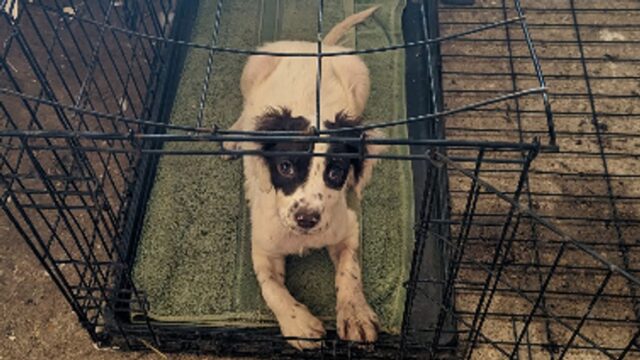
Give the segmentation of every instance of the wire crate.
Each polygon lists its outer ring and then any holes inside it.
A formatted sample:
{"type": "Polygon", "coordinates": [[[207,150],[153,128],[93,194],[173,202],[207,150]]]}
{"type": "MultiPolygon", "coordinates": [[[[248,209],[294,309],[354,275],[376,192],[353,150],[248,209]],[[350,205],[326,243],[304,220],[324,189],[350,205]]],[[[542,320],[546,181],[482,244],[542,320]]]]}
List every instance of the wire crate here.
{"type": "MultiPolygon", "coordinates": [[[[150,314],[154,305],[133,274],[152,192],[162,159],[230,155],[218,145],[223,141],[274,141],[271,133],[230,131],[219,125],[225,118],[211,118],[210,97],[220,96],[216,74],[258,52],[229,35],[247,30],[228,16],[253,8],[259,16],[259,40],[276,39],[286,33],[281,22],[293,1],[173,1],[169,0],[105,1],[4,1],[0,24],[1,52],[0,90],[3,128],[0,134],[0,205],[52,278],[96,344],[131,350],[206,352],[237,356],[415,358],[450,356],[456,358],[633,358],[639,355],[638,271],[633,265],[638,255],[634,232],[638,227],[635,201],[640,194],[634,183],[640,173],[633,165],[638,136],[624,126],[635,117],[633,57],[624,55],[640,37],[637,25],[640,9],[633,1],[599,2],[500,0],[455,6],[430,0],[393,3],[402,41],[340,53],[276,54],[265,55],[314,57],[320,66],[325,57],[358,54],[374,65],[378,54],[396,54],[403,63],[403,118],[371,118],[362,128],[406,128],[406,136],[339,139],[356,145],[383,144],[402,151],[379,155],[383,162],[409,162],[415,211],[409,271],[404,287],[402,322],[398,333],[382,333],[372,350],[341,340],[330,330],[319,351],[298,352],[287,346],[276,327],[220,327],[156,321],[150,314]],[[194,117],[183,125],[169,121],[180,97],[180,80],[191,65],[199,71],[194,117]],[[201,30],[197,13],[210,10],[212,21],[201,30]],[[619,81],[617,88],[599,88],[608,80],[619,81]],[[605,10],[614,15],[603,20],[599,14],[605,10]],[[191,62],[191,54],[199,54],[201,63],[191,62]],[[582,168],[580,159],[595,160],[582,168]]],[[[320,49],[331,9],[371,6],[370,2],[308,0],[298,14],[314,20],[309,30],[320,49]]],[[[311,134],[290,133],[277,135],[277,141],[327,142],[325,129],[311,134]]],[[[244,150],[235,156],[265,155],[244,150]]]]}

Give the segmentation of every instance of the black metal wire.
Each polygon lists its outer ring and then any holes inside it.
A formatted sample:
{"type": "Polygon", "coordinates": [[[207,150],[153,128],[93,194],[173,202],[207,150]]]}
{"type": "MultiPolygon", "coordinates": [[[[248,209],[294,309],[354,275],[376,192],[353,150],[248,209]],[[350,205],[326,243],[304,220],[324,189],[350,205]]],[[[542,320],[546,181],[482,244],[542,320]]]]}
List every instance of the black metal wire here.
{"type": "MultiPolygon", "coordinates": [[[[597,114],[595,100],[593,94],[589,69],[586,60],[584,60],[584,50],[582,38],[574,0],[570,0],[571,12],[577,42],[579,51],[586,89],[589,101],[589,105],[593,115],[592,122],[595,131],[604,173],[611,214],[622,259],[624,268],[629,269],[628,249],[620,227],[620,217],[618,208],[616,202],[609,173],[609,165],[607,159],[605,147],[602,135],[605,131],[601,125],[597,114]]],[[[636,311],[636,318],[640,321],[640,299],[636,299],[637,287],[633,284],[629,284],[630,290],[634,298],[634,307],[636,311]]]]}
{"type": "MultiPolygon", "coordinates": [[[[478,110],[478,108],[502,102],[506,100],[547,91],[543,88],[533,88],[465,105],[458,108],[447,110],[437,113],[411,117],[399,120],[390,120],[378,123],[357,126],[346,129],[326,129],[317,131],[317,135],[334,134],[356,130],[369,130],[379,128],[384,128],[408,124],[463,112],[467,112],[471,110],[478,110]]],[[[102,113],[90,110],[81,109],[65,105],[49,100],[37,98],[8,89],[4,88],[0,88],[0,93],[14,95],[19,97],[24,101],[31,101],[48,104],[58,109],[67,109],[82,113],[86,113],[101,117],[120,120],[126,122],[157,126],[159,128],[164,128],[180,130],[186,130],[194,132],[214,132],[224,134],[244,134],[248,135],[263,134],[267,132],[253,131],[232,131],[222,130],[215,127],[212,129],[206,129],[184,126],[169,125],[142,120],[119,117],[115,115],[102,113]]],[[[290,134],[293,132],[268,132],[279,134],[290,134]]],[[[552,150],[557,148],[554,146],[546,146],[545,148],[552,150]]]]}
{"type": "MultiPolygon", "coordinates": [[[[214,56],[216,52],[213,49],[209,51],[203,84],[200,96],[199,108],[196,120],[196,127],[201,129],[206,100],[208,93],[209,84],[212,72],[214,56]]],[[[211,37],[211,47],[215,47],[218,42],[223,5],[224,2],[221,0],[216,3],[216,10],[214,20],[214,24],[211,37]]]]}
{"type": "Polygon", "coordinates": [[[317,61],[316,59],[317,68],[315,86],[316,93],[315,100],[315,115],[316,113],[315,129],[317,130],[321,129],[322,118],[321,109],[321,98],[322,76],[322,61],[323,57],[322,55],[323,37],[322,33],[323,29],[324,7],[324,0],[318,0],[317,5],[317,24],[316,39],[317,55],[316,53],[317,61]]]}
{"type": "MultiPolygon", "coordinates": [[[[325,1],[316,1],[316,53],[276,53],[219,46],[224,18],[223,1],[218,1],[209,45],[184,40],[172,32],[182,4],[163,0],[135,0],[120,6],[115,2],[37,1],[23,5],[17,20],[1,15],[3,49],[1,56],[0,116],[6,126],[0,133],[0,206],[36,255],[96,342],[113,342],[132,349],[142,347],[141,338],[160,349],[227,347],[230,354],[263,354],[287,349],[274,332],[169,326],[152,322],[146,314],[151,305],[132,283],[130,273],[137,240],[127,236],[133,216],[145,204],[139,186],[151,186],[153,180],[143,179],[159,156],[220,155],[275,156],[259,151],[228,152],[214,146],[221,142],[289,141],[309,143],[350,143],[361,147],[372,144],[429,148],[427,154],[377,155],[373,158],[426,163],[431,170],[416,223],[416,239],[400,336],[382,335],[375,352],[364,355],[381,358],[453,351],[460,357],[472,358],[488,347],[503,357],[567,357],[575,352],[623,359],[639,355],[640,300],[637,293],[640,270],[633,262],[640,250],[629,234],[640,227],[638,215],[628,211],[640,198],[631,185],[640,179],[637,169],[619,169],[620,164],[638,160],[640,153],[624,143],[634,144],[640,138],[631,127],[617,126],[640,115],[632,106],[639,95],[622,86],[640,79],[637,74],[601,70],[611,64],[627,67],[637,64],[634,51],[623,51],[639,43],[638,3],[622,0],[614,4],[555,1],[544,7],[531,0],[503,0],[499,5],[479,1],[472,7],[437,6],[435,1],[421,2],[419,30],[426,40],[351,51],[323,52],[325,1]],[[338,137],[325,136],[354,129],[322,129],[321,99],[322,58],[414,49],[424,49],[424,69],[431,95],[424,99],[434,111],[401,119],[377,119],[356,128],[362,130],[421,124],[442,130],[445,139],[338,137]],[[316,133],[241,131],[202,127],[211,75],[217,71],[215,57],[219,53],[316,58],[316,133]],[[192,126],[172,125],[159,115],[174,57],[188,48],[208,52],[196,118],[192,126]],[[442,279],[421,275],[426,241],[437,240],[449,254],[442,279]],[[438,310],[436,322],[427,324],[411,319],[411,309],[423,303],[438,310]],[[605,342],[591,333],[594,326],[628,330],[628,337],[605,342]],[[608,40],[595,37],[595,32],[614,29],[626,36],[608,40]],[[140,325],[126,321],[131,309],[140,309],[145,321],[140,325]],[[428,18],[440,11],[440,32],[434,33],[428,18]],[[505,324],[505,337],[487,330],[491,323],[505,324]],[[582,161],[599,165],[582,171],[572,165],[582,161]],[[186,145],[181,151],[163,147],[176,141],[186,145]],[[20,61],[28,74],[18,74],[11,68],[20,61]],[[440,342],[453,334],[460,346],[440,342]],[[212,144],[204,149],[188,147],[195,142],[212,144]],[[418,341],[423,333],[433,334],[429,342],[418,341]],[[620,312],[603,312],[601,307],[620,308],[620,312]],[[429,287],[443,290],[441,295],[428,293],[429,287]],[[511,308],[495,306],[505,301],[513,301],[511,308]],[[616,89],[602,86],[613,81],[621,85],[616,89]],[[450,318],[458,328],[445,327],[450,318]],[[624,318],[629,309],[636,317],[624,318]],[[24,76],[36,80],[30,86],[24,76]]],[[[341,342],[332,334],[318,354],[328,357],[360,357],[354,344],[341,342]]],[[[306,151],[287,155],[327,156],[306,151]]],[[[363,157],[359,154],[330,154],[339,157],[363,157]]]]}
{"type": "MultiPolygon", "coordinates": [[[[611,263],[600,254],[576,240],[565,234],[553,224],[527,209],[521,208],[523,207],[510,197],[483,180],[474,176],[470,171],[462,168],[453,162],[439,155],[438,159],[445,162],[451,167],[468,177],[472,178],[492,193],[511,204],[511,205],[518,213],[522,212],[528,216],[536,220],[537,223],[561,237],[563,241],[560,249],[557,253],[556,258],[548,274],[544,287],[538,292],[539,296],[530,316],[536,311],[541,298],[546,292],[546,285],[553,276],[557,276],[554,270],[557,266],[560,259],[565,253],[564,249],[565,245],[569,244],[573,247],[583,252],[591,258],[599,262],[604,268],[614,272],[635,284],[640,284],[640,279],[611,263]]],[[[560,318],[553,316],[555,322],[573,331],[573,333],[591,345],[593,349],[597,349],[604,354],[610,356],[607,348],[600,346],[592,340],[585,337],[576,328],[571,326],[560,318]]],[[[589,294],[595,301],[601,297],[602,290],[589,294]]],[[[512,288],[519,293],[523,298],[528,299],[517,287],[512,288]]],[[[487,270],[489,274],[493,274],[493,271],[487,270]]],[[[600,287],[604,290],[604,284],[600,287]]],[[[583,316],[585,319],[588,313],[583,316]]],[[[588,312],[592,307],[590,305],[588,312]]],[[[479,313],[475,312],[475,316],[479,313]]]]}
{"type": "MultiPolygon", "coordinates": [[[[211,51],[244,55],[266,55],[282,57],[329,57],[349,55],[359,55],[403,49],[410,47],[420,47],[427,44],[441,42],[446,40],[450,40],[504,25],[505,21],[497,21],[494,23],[486,24],[475,29],[465,31],[458,34],[454,34],[443,37],[428,40],[381,47],[358,50],[338,51],[317,53],[317,52],[310,53],[288,52],[275,52],[214,46],[156,36],[146,33],[132,31],[128,29],[110,25],[106,25],[106,29],[112,30],[118,32],[134,37],[139,37],[149,41],[153,41],[164,42],[186,47],[211,51]]],[[[99,26],[104,26],[93,19],[89,19],[79,16],[72,16],[76,20],[99,26]]],[[[61,11],[44,6],[41,8],[55,12],[58,16],[70,18],[70,16],[61,11]]],[[[507,23],[522,21],[523,17],[515,17],[508,20],[507,23]]]]}

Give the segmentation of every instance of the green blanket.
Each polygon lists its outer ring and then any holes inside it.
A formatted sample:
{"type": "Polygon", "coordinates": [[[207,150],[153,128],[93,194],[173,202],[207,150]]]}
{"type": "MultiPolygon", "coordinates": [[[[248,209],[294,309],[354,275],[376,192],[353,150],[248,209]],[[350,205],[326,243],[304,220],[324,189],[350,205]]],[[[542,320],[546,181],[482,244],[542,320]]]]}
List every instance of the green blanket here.
{"type": "MultiPolygon", "coordinates": [[[[160,160],[145,219],[134,270],[134,284],[147,295],[150,307],[149,314],[153,321],[227,327],[252,327],[275,326],[274,318],[263,301],[251,267],[249,217],[243,193],[241,161],[225,161],[215,156],[164,156],[160,160]]],[[[411,183],[410,163],[403,161],[381,161],[375,169],[374,178],[361,205],[362,237],[361,241],[364,287],[368,300],[380,317],[385,332],[398,333],[405,301],[403,283],[408,277],[413,239],[413,193],[411,183]]],[[[271,0],[255,1],[226,0],[224,4],[218,45],[251,49],[263,42],[280,39],[315,40],[317,0],[271,0]]],[[[335,316],[334,270],[325,250],[302,257],[291,256],[287,263],[287,286],[295,297],[309,306],[310,310],[322,319],[329,320],[335,316]]],[[[372,91],[365,117],[371,122],[405,117],[403,51],[364,55],[372,76],[372,91]]],[[[239,89],[239,79],[246,56],[218,53],[214,57],[210,86],[206,98],[204,126],[212,126],[214,121],[222,128],[230,126],[240,113],[242,101],[239,89]]],[[[195,125],[208,54],[207,50],[189,49],[170,121],[174,124],[195,125]]],[[[358,27],[347,40],[346,45],[362,49],[402,42],[400,15],[404,5],[402,1],[382,0],[374,3],[383,5],[372,20],[358,27]]],[[[347,15],[368,8],[374,2],[325,0],[324,33],[347,15]]],[[[191,41],[210,44],[217,0],[202,0],[191,41]]],[[[213,143],[171,143],[164,147],[169,150],[217,148],[213,143]]],[[[406,138],[406,127],[397,127],[386,131],[388,137],[406,138]]],[[[406,153],[408,149],[395,147],[391,152],[406,153]]],[[[334,329],[332,320],[324,324],[334,329]]],[[[140,320],[139,314],[133,314],[134,321],[140,320]]]]}

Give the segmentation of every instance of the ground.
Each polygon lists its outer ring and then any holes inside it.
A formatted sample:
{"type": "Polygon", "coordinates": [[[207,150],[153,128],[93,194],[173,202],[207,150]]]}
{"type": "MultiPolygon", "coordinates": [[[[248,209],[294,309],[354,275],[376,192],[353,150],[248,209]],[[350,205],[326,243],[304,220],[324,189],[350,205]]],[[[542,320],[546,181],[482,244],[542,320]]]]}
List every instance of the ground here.
{"type": "MultiPolygon", "coordinates": [[[[568,232],[599,250],[602,255],[615,260],[617,249],[607,242],[615,239],[609,221],[609,204],[605,196],[605,183],[599,158],[595,130],[591,128],[591,110],[587,108],[582,70],[575,45],[553,42],[565,40],[574,41],[573,20],[566,11],[550,16],[540,11],[531,10],[528,15],[538,52],[543,56],[543,67],[551,91],[559,139],[564,152],[558,155],[544,154],[536,160],[532,174],[533,205],[538,206],[541,213],[549,215],[568,232]],[[573,57],[572,61],[564,62],[548,60],[559,55],[573,57]],[[595,180],[581,175],[591,171],[595,180]],[[595,215],[601,215],[606,220],[590,219],[595,215]],[[554,23],[550,28],[540,25],[554,23]],[[571,131],[581,131],[578,137],[571,131]]],[[[0,313],[0,359],[163,359],[204,359],[193,355],[161,355],[153,352],[131,353],[96,349],[87,334],[80,326],[74,313],[48,277],[26,244],[4,216],[0,216],[0,313]]],[[[638,47],[625,46],[625,41],[636,40],[639,35],[635,27],[621,25],[637,24],[638,10],[620,16],[601,18],[586,12],[580,15],[583,38],[593,43],[585,48],[586,56],[598,57],[588,63],[594,85],[595,103],[600,112],[611,114],[600,116],[600,131],[606,133],[604,149],[613,173],[613,189],[618,197],[627,237],[634,238],[638,225],[637,204],[640,191],[637,186],[639,170],[628,165],[638,164],[637,123],[622,115],[637,114],[639,84],[633,59],[638,59],[638,47]],[[615,157],[614,151],[623,152],[615,157]]],[[[476,72],[504,74],[509,69],[498,66],[508,64],[503,57],[502,62],[477,61],[473,66],[462,60],[458,69],[453,61],[448,63],[449,76],[445,78],[445,85],[451,91],[455,84],[446,82],[456,80],[461,89],[468,92],[463,96],[449,96],[463,102],[477,101],[493,96],[491,84],[509,85],[498,89],[502,92],[509,90],[510,83],[501,84],[499,80],[487,81],[487,74],[463,75],[468,82],[464,84],[453,76],[455,72],[476,72]],[[485,90],[476,96],[470,90],[485,90]]],[[[521,88],[531,87],[531,69],[522,60],[519,80],[521,88]]],[[[490,323],[483,328],[487,334],[500,338],[502,333],[490,334],[494,330],[511,330],[501,322],[499,328],[490,323]]],[[[472,17],[454,20],[490,22],[496,18],[495,13],[488,19],[481,18],[482,13],[474,12],[472,17]]],[[[589,328],[597,328],[602,336],[615,339],[599,322],[589,328]]],[[[609,326],[608,331],[624,335],[619,328],[630,328],[623,322],[621,326],[609,326]]],[[[573,314],[562,306],[567,297],[559,297],[557,311],[573,314]]],[[[605,1],[579,2],[580,6],[604,6],[605,1]]],[[[447,51],[454,53],[467,49],[452,42],[447,51]]],[[[522,100],[520,106],[537,110],[536,104],[522,100]]],[[[555,4],[565,11],[569,2],[555,0],[555,4]]],[[[529,264],[530,260],[514,258],[515,265],[529,264]]],[[[497,6],[501,1],[481,1],[485,6],[497,6]]],[[[611,2],[615,7],[631,3],[620,0],[611,2]]],[[[476,51],[493,50],[488,46],[475,46],[476,51]]],[[[529,130],[540,132],[540,127],[530,125],[529,130]]],[[[488,37],[496,34],[487,32],[477,36],[488,37]]],[[[589,295],[595,290],[593,286],[584,291],[589,295]]],[[[526,60],[527,52],[516,52],[526,60]]],[[[497,37],[502,38],[504,29],[500,28],[497,37]]],[[[613,306],[608,310],[618,313],[618,307],[613,306]]],[[[507,302],[510,311],[514,311],[512,302],[507,302]]],[[[609,312],[600,312],[606,317],[613,317],[609,312]]],[[[593,285],[585,276],[583,283],[593,285]]],[[[569,287],[570,283],[554,285],[569,287]]],[[[501,182],[488,176],[493,183],[501,182]]],[[[522,45],[516,51],[527,50],[522,45]]],[[[512,34],[518,34],[514,25],[512,34]]],[[[552,2],[544,1],[540,7],[552,2]]],[[[510,82],[508,77],[498,78],[510,82]]],[[[532,0],[524,3],[531,6],[532,0]]],[[[615,314],[620,318],[626,314],[615,314]]],[[[460,126],[466,125],[461,119],[460,126]]]]}
{"type": "Polygon", "coordinates": [[[31,360],[50,359],[81,360],[87,359],[134,360],[168,359],[185,360],[205,359],[210,357],[191,355],[160,355],[153,352],[141,353],[96,349],[87,333],[80,325],[75,314],[41,266],[26,244],[14,230],[5,217],[1,215],[0,223],[0,294],[0,360],[18,360],[27,359],[31,360]]]}

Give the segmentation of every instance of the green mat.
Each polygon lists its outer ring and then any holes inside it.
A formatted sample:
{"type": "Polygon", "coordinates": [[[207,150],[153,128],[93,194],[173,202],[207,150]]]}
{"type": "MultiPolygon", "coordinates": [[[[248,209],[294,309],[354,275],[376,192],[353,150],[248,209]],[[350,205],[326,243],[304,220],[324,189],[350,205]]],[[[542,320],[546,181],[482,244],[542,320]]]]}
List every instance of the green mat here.
{"type": "MultiPolygon", "coordinates": [[[[275,320],[263,301],[251,267],[249,217],[243,193],[241,161],[227,161],[211,156],[164,156],[160,160],[146,215],[134,270],[134,285],[146,294],[150,306],[149,314],[153,321],[227,327],[251,327],[276,326],[275,320]]],[[[361,241],[364,287],[368,300],[381,319],[383,331],[397,334],[401,323],[404,301],[403,283],[408,277],[413,239],[413,196],[409,161],[382,161],[378,165],[361,205],[362,237],[361,241]]],[[[296,0],[228,1],[224,3],[218,44],[225,47],[254,48],[262,42],[280,39],[315,40],[317,0],[296,0]]],[[[302,257],[289,257],[287,264],[287,286],[295,297],[307,305],[314,314],[325,320],[335,318],[334,269],[325,250],[302,257]]],[[[325,32],[346,16],[376,4],[383,5],[374,19],[358,27],[344,45],[360,48],[378,47],[401,42],[401,11],[404,6],[402,1],[383,0],[374,2],[326,0],[324,12],[325,32]]],[[[376,121],[405,117],[403,51],[364,55],[364,59],[371,71],[372,91],[364,118],[376,121]]],[[[238,81],[246,58],[242,55],[217,53],[214,57],[212,74],[204,115],[204,126],[212,126],[214,121],[222,128],[230,127],[240,113],[242,104],[238,81]]],[[[195,125],[208,54],[206,50],[189,49],[170,121],[174,124],[195,125]]],[[[216,5],[216,0],[202,0],[191,41],[210,44],[216,5]]],[[[169,150],[217,148],[213,143],[172,143],[164,147],[169,150]]],[[[406,127],[397,127],[386,131],[387,137],[406,138],[406,127]]],[[[390,152],[407,153],[407,149],[394,148],[390,152]]],[[[140,314],[133,313],[133,321],[140,321],[140,314]]],[[[325,327],[334,328],[335,324],[327,320],[325,327]]]]}

